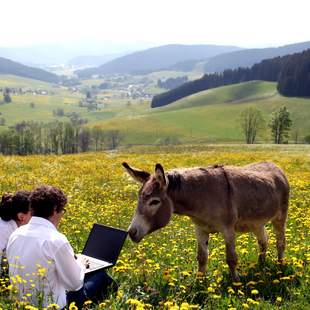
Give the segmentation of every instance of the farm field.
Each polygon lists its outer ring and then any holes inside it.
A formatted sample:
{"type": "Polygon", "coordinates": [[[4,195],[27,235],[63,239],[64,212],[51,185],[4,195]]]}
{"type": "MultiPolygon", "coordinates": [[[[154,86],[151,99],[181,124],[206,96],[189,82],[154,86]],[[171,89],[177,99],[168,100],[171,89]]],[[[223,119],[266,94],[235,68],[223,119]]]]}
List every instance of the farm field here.
{"type": "MultiPolygon", "coordinates": [[[[168,226],[148,236],[137,245],[127,240],[117,264],[110,272],[120,285],[117,295],[111,296],[99,305],[87,304],[84,309],[263,309],[309,309],[310,305],[309,280],[310,246],[310,146],[251,146],[231,145],[213,146],[183,146],[170,147],[136,148],[114,152],[59,156],[0,157],[0,187],[1,193],[24,188],[30,189],[41,184],[49,184],[60,187],[68,196],[69,202],[66,214],[62,220],[60,230],[68,237],[76,252],[81,252],[92,224],[98,222],[126,229],[129,225],[135,209],[139,185],[128,176],[121,165],[124,160],[134,167],[153,172],[155,163],[160,162],[166,170],[184,166],[206,166],[218,163],[224,164],[241,165],[259,161],[272,161],[284,169],[291,185],[291,195],[286,235],[287,239],[287,247],[284,266],[277,264],[276,258],[275,239],[272,228],[268,224],[269,244],[266,264],[261,267],[257,265],[257,249],[255,237],[251,234],[239,235],[237,241],[237,252],[239,256],[239,272],[241,276],[240,282],[232,283],[229,279],[228,267],[225,262],[225,248],[222,236],[217,234],[211,235],[208,269],[206,275],[197,274],[196,245],[193,224],[185,217],[174,216],[168,226]]],[[[22,309],[26,306],[14,300],[14,288],[6,284],[5,279],[0,279],[0,309],[22,309]]]]}
{"type": "MultiPolygon", "coordinates": [[[[129,116],[125,114],[116,116],[103,122],[98,121],[94,124],[108,128],[118,128],[123,132],[124,138],[124,143],[132,143],[143,144],[156,143],[159,139],[166,138],[179,141],[181,143],[196,142],[230,142],[243,141],[243,136],[241,131],[239,118],[241,111],[249,107],[254,107],[261,110],[267,125],[271,117],[273,111],[285,105],[290,112],[293,123],[292,133],[298,131],[300,137],[307,135],[310,130],[310,100],[307,98],[289,98],[281,96],[276,89],[276,84],[271,82],[254,81],[250,82],[216,88],[198,93],[184,98],[164,107],[153,109],[142,109],[135,114],[129,116]]],[[[270,141],[270,132],[266,125],[265,131],[261,132],[258,138],[259,141],[270,141]]]]}
{"type": "MultiPolygon", "coordinates": [[[[66,116],[57,116],[52,113],[57,109],[62,109],[65,115],[73,113],[88,121],[87,127],[97,126],[109,130],[119,130],[122,137],[121,145],[136,144],[164,144],[167,140],[170,144],[177,143],[206,143],[243,142],[243,136],[241,131],[239,118],[242,111],[250,106],[261,110],[266,122],[265,129],[257,136],[257,142],[271,142],[270,131],[267,126],[273,111],[285,105],[289,111],[293,124],[289,141],[294,141],[294,136],[299,136],[299,144],[310,131],[310,98],[290,98],[281,96],[276,89],[276,83],[256,81],[221,87],[201,92],[177,101],[167,106],[154,109],[150,109],[150,99],[140,98],[124,98],[118,97],[125,92],[116,89],[100,91],[96,96],[99,101],[104,102],[97,110],[89,110],[85,107],[79,107],[79,101],[85,97],[85,89],[91,89],[92,85],[100,84],[103,80],[84,80],[80,90],[74,93],[65,87],[54,87],[50,84],[11,76],[1,76],[0,87],[6,87],[43,89],[49,91],[48,95],[36,95],[32,94],[12,95],[13,103],[0,105],[0,117],[5,119],[5,126],[1,126],[0,130],[23,121],[51,122],[57,120],[66,122],[70,119],[66,116]]],[[[163,72],[146,75],[152,82],[150,87],[155,87],[155,81],[162,76],[175,76],[177,72],[163,72]]],[[[142,76],[124,77],[124,83],[135,82],[144,77],[142,76]]]]}

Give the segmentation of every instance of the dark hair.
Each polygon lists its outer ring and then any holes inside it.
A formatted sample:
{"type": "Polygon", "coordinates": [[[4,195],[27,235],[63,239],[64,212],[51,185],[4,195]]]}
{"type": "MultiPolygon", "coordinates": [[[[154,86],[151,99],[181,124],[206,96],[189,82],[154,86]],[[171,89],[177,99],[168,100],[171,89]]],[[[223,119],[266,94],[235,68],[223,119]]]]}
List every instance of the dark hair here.
{"type": "Polygon", "coordinates": [[[67,198],[65,194],[61,190],[57,188],[52,186],[45,185],[39,187],[32,191],[32,193],[30,196],[30,206],[32,210],[32,215],[37,217],[48,218],[53,215],[54,210],[59,213],[63,209],[67,202],[67,198]]]}
{"type": "Polygon", "coordinates": [[[24,213],[24,214],[28,213],[30,209],[29,204],[29,197],[31,193],[31,191],[25,190],[21,190],[14,193],[16,194],[8,193],[4,194],[2,197],[0,205],[0,216],[2,220],[7,221],[14,220],[18,220],[17,215],[19,213],[24,213]]]}

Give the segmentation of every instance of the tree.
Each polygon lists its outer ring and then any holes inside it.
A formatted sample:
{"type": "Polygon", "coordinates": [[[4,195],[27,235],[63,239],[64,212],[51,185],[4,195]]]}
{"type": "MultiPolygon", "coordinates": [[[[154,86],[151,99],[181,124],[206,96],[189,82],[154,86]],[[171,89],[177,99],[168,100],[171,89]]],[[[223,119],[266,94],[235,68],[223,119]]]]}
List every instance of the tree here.
{"type": "Polygon", "coordinates": [[[252,144],[254,143],[258,133],[264,128],[265,121],[260,110],[259,110],[255,108],[252,107],[245,109],[241,114],[239,119],[241,128],[244,135],[245,141],[248,144],[252,144]]]}
{"type": "Polygon", "coordinates": [[[87,128],[81,128],[78,134],[78,142],[80,149],[82,152],[86,152],[89,151],[91,140],[91,133],[89,129],[87,128]]]}
{"type": "Polygon", "coordinates": [[[92,97],[92,95],[90,91],[87,91],[86,95],[86,99],[91,99],[92,97]]]}
{"type": "Polygon", "coordinates": [[[3,97],[4,103],[11,103],[12,101],[10,94],[10,90],[9,88],[5,88],[4,92],[3,93],[3,97]]]}
{"type": "Polygon", "coordinates": [[[118,130],[109,130],[105,132],[105,134],[107,141],[108,146],[112,149],[116,149],[119,145],[121,141],[122,137],[120,131],[118,130]]]}
{"type": "Polygon", "coordinates": [[[308,135],[304,137],[304,139],[305,143],[310,144],[310,135],[308,135]]]}
{"type": "Polygon", "coordinates": [[[290,119],[290,115],[288,110],[287,110],[285,106],[284,106],[273,113],[272,118],[269,124],[269,128],[271,129],[272,136],[275,144],[280,144],[285,142],[287,142],[283,140],[288,137],[288,134],[290,129],[292,125],[292,120],[290,119]]]}

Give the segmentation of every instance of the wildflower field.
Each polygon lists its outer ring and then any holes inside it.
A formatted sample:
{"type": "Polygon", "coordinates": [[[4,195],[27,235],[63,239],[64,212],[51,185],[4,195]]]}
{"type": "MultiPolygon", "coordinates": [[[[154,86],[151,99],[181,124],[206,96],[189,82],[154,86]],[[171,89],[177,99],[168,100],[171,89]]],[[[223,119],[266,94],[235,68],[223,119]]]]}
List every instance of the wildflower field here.
{"type": "MultiPolygon", "coordinates": [[[[138,245],[127,240],[117,264],[110,272],[120,285],[119,292],[98,305],[87,303],[84,309],[276,309],[310,309],[310,251],[310,148],[298,146],[267,147],[217,146],[183,147],[144,149],[135,149],[116,152],[58,156],[0,157],[0,185],[1,193],[23,188],[30,189],[41,184],[49,184],[59,187],[68,195],[69,201],[66,214],[62,220],[60,229],[68,238],[77,253],[81,251],[93,223],[97,222],[125,229],[129,226],[135,208],[139,186],[126,173],[121,165],[124,160],[135,167],[153,171],[155,163],[160,162],[166,170],[177,167],[206,166],[217,163],[224,164],[242,165],[263,160],[273,161],[285,171],[291,185],[290,206],[286,233],[287,245],[284,265],[278,265],[276,258],[275,239],[272,228],[268,224],[269,244],[265,266],[259,266],[257,262],[258,254],[255,237],[251,234],[238,235],[237,250],[239,257],[238,267],[241,280],[237,283],[232,283],[229,278],[228,267],[225,262],[225,248],[222,236],[218,234],[211,235],[208,268],[206,275],[197,274],[196,251],[196,242],[193,225],[187,217],[175,216],[167,227],[146,237],[138,245]]],[[[27,295],[23,303],[17,302],[14,296],[14,286],[8,284],[6,279],[0,279],[0,309],[36,309],[27,304],[27,295]]],[[[57,309],[57,305],[50,305],[49,309],[57,309]]]]}

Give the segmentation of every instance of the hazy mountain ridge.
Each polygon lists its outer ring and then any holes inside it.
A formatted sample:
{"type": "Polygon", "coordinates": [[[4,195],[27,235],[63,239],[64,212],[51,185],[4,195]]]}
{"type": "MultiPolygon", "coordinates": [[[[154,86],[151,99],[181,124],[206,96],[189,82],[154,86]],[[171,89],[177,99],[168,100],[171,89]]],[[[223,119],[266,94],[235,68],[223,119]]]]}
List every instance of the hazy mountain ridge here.
{"type": "Polygon", "coordinates": [[[175,101],[196,93],[206,90],[223,86],[256,80],[277,82],[281,82],[279,90],[282,94],[294,96],[298,97],[309,96],[309,92],[310,78],[308,78],[310,66],[310,49],[300,53],[289,54],[281,57],[276,57],[264,60],[250,67],[239,67],[235,69],[227,69],[222,72],[220,72],[205,74],[202,78],[187,82],[180,86],[163,93],[154,96],[151,103],[151,107],[154,108],[170,104],[175,101]],[[282,77],[280,81],[279,80],[280,75],[282,77]],[[285,74],[282,70],[285,69],[285,74]],[[289,67],[286,65],[290,63],[289,67]]]}
{"type": "Polygon", "coordinates": [[[99,67],[75,71],[81,77],[89,77],[93,75],[118,73],[123,74],[145,73],[147,72],[156,71],[170,67],[180,62],[196,59],[199,60],[208,58],[223,53],[231,51],[240,50],[241,48],[233,46],[207,45],[190,45],[172,44],[152,48],[136,52],[113,60],[99,67]]]}
{"type": "Polygon", "coordinates": [[[9,74],[24,77],[47,82],[55,83],[59,82],[60,78],[60,77],[52,73],[45,71],[41,69],[27,66],[21,64],[5,58],[1,57],[0,58],[0,74],[9,74]]]}
{"type": "Polygon", "coordinates": [[[256,63],[258,63],[263,60],[280,56],[284,56],[290,54],[301,52],[305,50],[310,48],[310,41],[293,44],[291,44],[273,48],[247,49],[219,55],[213,57],[209,59],[206,63],[204,67],[204,73],[222,72],[226,69],[235,69],[239,67],[250,67],[256,63]]]}

